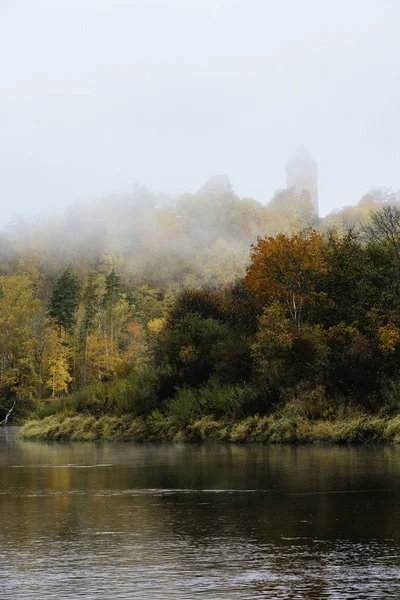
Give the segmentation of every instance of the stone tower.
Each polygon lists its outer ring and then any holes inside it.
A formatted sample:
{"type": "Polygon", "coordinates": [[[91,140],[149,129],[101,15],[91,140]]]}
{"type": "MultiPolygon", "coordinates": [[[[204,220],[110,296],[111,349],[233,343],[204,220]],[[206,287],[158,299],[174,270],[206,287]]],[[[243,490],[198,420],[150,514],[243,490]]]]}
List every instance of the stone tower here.
{"type": "Polygon", "coordinates": [[[286,164],[286,171],[287,189],[294,188],[299,200],[307,192],[314,209],[314,215],[318,217],[318,164],[304,147],[299,146],[286,164]]]}

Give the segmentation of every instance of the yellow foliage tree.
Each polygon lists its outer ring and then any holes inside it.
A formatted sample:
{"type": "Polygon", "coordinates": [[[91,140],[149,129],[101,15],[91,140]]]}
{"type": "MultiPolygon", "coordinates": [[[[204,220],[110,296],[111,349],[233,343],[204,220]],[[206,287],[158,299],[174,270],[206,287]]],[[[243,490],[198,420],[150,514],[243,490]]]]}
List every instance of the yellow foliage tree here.
{"type": "Polygon", "coordinates": [[[120,361],[118,350],[115,343],[111,343],[107,338],[102,331],[98,329],[89,335],[87,341],[87,366],[88,382],[96,380],[103,380],[112,378],[116,375],[120,361]]]}
{"type": "Polygon", "coordinates": [[[127,325],[126,330],[125,338],[127,350],[126,348],[125,360],[130,364],[136,366],[140,366],[149,362],[149,351],[148,336],[146,335],[146,331],[143,325],[137,320],[133,320],[127,325]]]}
{"type": "Polygon", "coordinates": [[[61,392],[68,393],[68,385],[72,380],[69,369],[69,351],[60,337],[57,328],[49,326],[46,331],[43,354],[43,377],[45,388],[50,391],[53,398],[61,392]]]}
{"type": "Polygon", "coordinates": [[[164,329],[166,324],[166,320],[167,319],[159,317],[161,318],[156,318],[152,319],[147,323],[147,327],[149,331],[153,336],[157,338],[160,336],[164,329]]]}
{"type": "Polygon", "coordinates": [[[23,273],[0,277],[0,388],[6,396],[11,389],[19,397],[26,397],[31,395],[35,390],[38,380],[34,365],[34,358],[36,341],[35,334],[35,316],[40,309],[42,303],[34,297],[34,285],[28,274],[23,273]]]}
{"type": "Polygon", "coordinates": [[[379,348],[383,354],[387,355],[391,354],[395,352],[396,348],[400,342],[400,332],[398,328],[393,323],[389,323],[384,326],[378,329],[379,348]]]}

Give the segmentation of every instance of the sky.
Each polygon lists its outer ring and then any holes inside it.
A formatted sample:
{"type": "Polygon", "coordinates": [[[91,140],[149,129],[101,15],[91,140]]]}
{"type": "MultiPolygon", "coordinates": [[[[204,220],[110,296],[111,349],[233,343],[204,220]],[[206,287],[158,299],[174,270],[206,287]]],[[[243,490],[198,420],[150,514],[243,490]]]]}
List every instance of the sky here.
{"type": "Polygon", "coordinates": [[[54,213],[75,202],[132,190],[138,181],[157,193],[178,194],[197,191],[212,174],[229,174],[235,193],[267,203],[277,189],[285,188],[285,162],[298,145],[304,145],[319,164],[320,213],[324,215],[347,204],[354,204],[372,187],[383,186],[400,189],[400,1],[391,0],[0,0],[0,224],[6,223],[14,214],[54,213]]]}

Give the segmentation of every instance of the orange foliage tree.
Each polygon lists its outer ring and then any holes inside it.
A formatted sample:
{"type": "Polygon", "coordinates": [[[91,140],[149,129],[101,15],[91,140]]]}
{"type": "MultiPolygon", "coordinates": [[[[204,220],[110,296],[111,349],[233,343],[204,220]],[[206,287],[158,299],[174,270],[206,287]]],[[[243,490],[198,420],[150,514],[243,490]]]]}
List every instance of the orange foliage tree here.
{"type": "Polygon", "coordinates": [[[252,247],[251,262],[247,270],[246,280],[249,287],[263,304],[275,301],[285,304],[290,315],[299,330],[300,329],[304,314],[305,306],[315,298],[315,284],[316,276],[326,272],[326,264],[324,256],[324,237],[311,227],[305,230],[290,236],[281,233],[274,237],[258,238],[258,243],[252,247]]]}

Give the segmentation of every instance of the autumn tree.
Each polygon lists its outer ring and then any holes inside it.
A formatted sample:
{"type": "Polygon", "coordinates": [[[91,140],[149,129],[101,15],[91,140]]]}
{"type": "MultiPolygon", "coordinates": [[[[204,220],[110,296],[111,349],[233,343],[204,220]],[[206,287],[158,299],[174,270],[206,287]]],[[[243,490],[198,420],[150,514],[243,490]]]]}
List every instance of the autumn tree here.
{"type": "Polygon", "coordinates": [[[27,399],[36,393],[38,382],[37,362],[35,360],[35,351],[37,342],[35,317],[42,307],[41,303],[35,296],[35,291],[33,283],[27,274],[20,273],[0,277],[0,395],[5,401],[4,410],[8,410],[9,404],[13,399],[27,399]]]}
{"type": "Polygon", "coordinates": [[[293,330],[294,325],[286,317],[284,308],[276,301],[266,306],[259,322],[259,328],[251,348],[255,366],[254,370],[257,378],[267,390],[270,395],[276,398],[277,394],[277,389],[282,386],[282,382],[287,376],[287,363],[293,344],[294,337],[293,330]]]}
{"type": "Polygon", "coordinates": [[[211,248],[207,248],[197,255],[191,266],[191,272],[185,277],[184,282],[185,288],[211,288],[215,289],[222,285],[227,285],[233,282],[236,276],[244,274],[245,269],[248,257],[248,248],[244,249],[235,247],[227,242],[222,238],[218,238],[211,248]]]}
{"type": "Polygon", "coordinates": [[[51,324],[47,327],[46,332],[43,355],[43,376],[45,389],[50,390],[53,398],[61,392],[68,393],[68,385],[72,380],[69,370],[69,352],[67,347],[58,334],[55,328],[51,324]]]}
{"type": "Polygon", "coordinates": [[[246,280],[249,287],[262,304],[277,301],[284,304],[291,318],[299,330],[302,323],[306,306],[312,303],[315,298],[315,282],[318,275],[326,271],[326,262],[324,256],[324,237],[315,230],[310,228],[289,236],[282,233],[274,237],[258,238],[258,244],[252,247],[250,265],[247,270],[246,280]]]}

